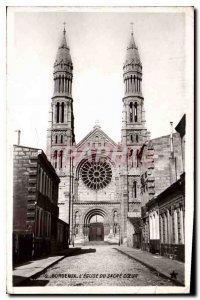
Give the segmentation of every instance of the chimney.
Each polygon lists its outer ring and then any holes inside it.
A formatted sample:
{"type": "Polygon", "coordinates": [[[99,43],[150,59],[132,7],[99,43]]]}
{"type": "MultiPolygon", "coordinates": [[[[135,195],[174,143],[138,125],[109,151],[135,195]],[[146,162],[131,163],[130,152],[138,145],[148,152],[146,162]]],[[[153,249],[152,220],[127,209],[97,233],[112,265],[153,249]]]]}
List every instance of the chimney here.
{"type": "Polygon", "coordinates": [[[14,131],[17,132],[18,137],[17,141],[17,145],[20,145],[20,139],[21,131],[19,130],[14,131]]]}
{"type": "Polygon", "coordinates": [[[174,153],[173,142],[173,122],[170,122],[171,127],[170,142],[170,148],[171,156],[174,157],[174,153]]]}

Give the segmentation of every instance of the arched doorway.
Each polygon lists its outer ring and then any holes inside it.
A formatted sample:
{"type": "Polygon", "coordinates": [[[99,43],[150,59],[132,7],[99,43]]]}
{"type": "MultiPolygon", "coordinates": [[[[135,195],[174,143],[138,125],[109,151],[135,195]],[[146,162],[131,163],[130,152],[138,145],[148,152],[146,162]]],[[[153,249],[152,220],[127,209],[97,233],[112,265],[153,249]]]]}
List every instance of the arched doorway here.
{"type": "Polygon", "coordinates": [[[106,236],[110,233],[110,226],[108,222],[108,218],[106,212],[103,210],[99,208],[95,208],[87,212],[87,213],[84,218],[84,226],[83,230],[84,236],[88,238],[89,241],[104,241],[106,236]]]}
{"type": "Polygon", "coordinates": [[[104,241],[104,217],[101,216],[101,215],[95,214],[97,215],[92,216],[90,220],[89,229],[89,237],[88,235],[89,241],[104,241]]]}

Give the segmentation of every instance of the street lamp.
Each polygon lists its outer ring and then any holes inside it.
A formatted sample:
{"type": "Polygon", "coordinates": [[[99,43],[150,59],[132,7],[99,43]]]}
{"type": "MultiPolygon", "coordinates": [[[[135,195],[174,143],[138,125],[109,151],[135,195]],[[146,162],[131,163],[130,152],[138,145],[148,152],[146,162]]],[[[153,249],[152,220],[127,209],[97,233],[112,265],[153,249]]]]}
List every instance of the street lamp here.
{"type": "Polygon", "coordinates": [[[72,235],[72,244],[74,248],[75,233],[76,231],[75,232],[76,228],[76,225],[74,225],[72,235]]]}
{"type": "Polygon", "coordinates": [[[119,231],[119,247],[121,243],[120,230],[120,225],[118,225],[119,231]]]}

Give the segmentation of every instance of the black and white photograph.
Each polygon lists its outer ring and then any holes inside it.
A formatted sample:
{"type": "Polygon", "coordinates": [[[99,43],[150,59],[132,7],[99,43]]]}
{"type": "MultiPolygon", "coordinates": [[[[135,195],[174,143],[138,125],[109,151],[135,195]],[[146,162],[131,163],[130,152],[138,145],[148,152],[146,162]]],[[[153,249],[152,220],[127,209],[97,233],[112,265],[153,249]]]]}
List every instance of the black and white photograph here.
{"type": "Polygon", "coordinates": [[[7,107],[7,213],[8,217],[7,236],[7,293],[14,294],[188,294],[190,290],[192,241],[193,235],[194,181],[193,177],[194,127],[194,7],[58,7],[26,7],[8,6],[7,11],[7,107]]]}

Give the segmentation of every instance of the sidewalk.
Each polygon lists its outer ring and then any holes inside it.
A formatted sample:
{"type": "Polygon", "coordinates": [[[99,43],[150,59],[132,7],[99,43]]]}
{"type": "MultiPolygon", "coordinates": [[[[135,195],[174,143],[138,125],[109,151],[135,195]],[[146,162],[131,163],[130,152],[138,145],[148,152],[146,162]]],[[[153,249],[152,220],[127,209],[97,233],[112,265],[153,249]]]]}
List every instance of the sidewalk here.
{"type": "Polygon", "coordinates": [[[13,286],[18,286],[23,284],[31,278],[35,276],[37,276],[43,272],[48,268],[61,260],[66,257],[80,249],[81,248],[70,248],[68,249],[62,250],[56,254],[54,255],[48,256],[48,257],[35,260],[29,261],[21,265],[14,268],[13,273],[13,286]]]}
{"type": "Polygon", "coordinates": [[[164,276],[169,279],[174,281],[175,283],[179,285],[184,286],[184,278],[185,264],[181,262],[167,258],[162,256],[154,255],[148,252],[123,246],[117,246],[115,249],[124,254],[132,258],[141,263],[147,267],[157,272],[161,275],[164,276]],[[172,271],[173,275],[171,276],[172,271]]]}

